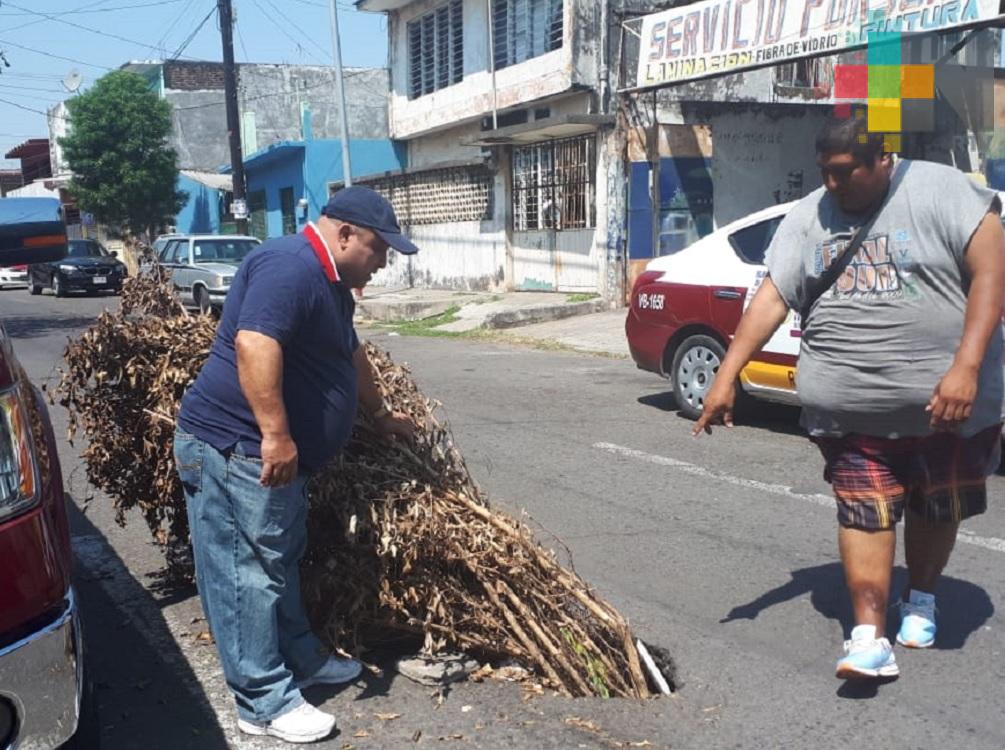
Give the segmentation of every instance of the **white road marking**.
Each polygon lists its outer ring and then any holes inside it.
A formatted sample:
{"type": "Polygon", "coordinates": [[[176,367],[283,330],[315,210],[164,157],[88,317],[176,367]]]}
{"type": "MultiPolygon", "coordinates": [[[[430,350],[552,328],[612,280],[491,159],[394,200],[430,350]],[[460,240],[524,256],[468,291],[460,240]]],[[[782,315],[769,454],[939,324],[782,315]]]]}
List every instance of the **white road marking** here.
{"type": "MultiPolygon", "coordinates": [[[[790,498],[833,509],[836,507],[833,497],[817,493],[800,493],[785,485],[768,483],[709,470],[701,466],[669,457],[652,454],[611,443],[601,442],[595,443],[592,447],[612,454],[634,459],[665,467],[691,475],[723,482],[745,488],[790,498]]],[[[1005,539],[994,537],[982,537],[961,528],[958,537],[959,542],[988,549],[997,552],[1005,553],[1005,539]]]]}

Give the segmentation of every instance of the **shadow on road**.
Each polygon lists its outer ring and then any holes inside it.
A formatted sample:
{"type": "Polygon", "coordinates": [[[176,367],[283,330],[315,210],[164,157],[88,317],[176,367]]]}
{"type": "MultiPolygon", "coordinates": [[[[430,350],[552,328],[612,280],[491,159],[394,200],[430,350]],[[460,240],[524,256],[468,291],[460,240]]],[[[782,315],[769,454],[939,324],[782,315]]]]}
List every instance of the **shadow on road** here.
{"type": "MultiPolygon", "coordinates": [[[[734,425],[765,429],[782,434],[795,435],[806,435],[805,431],[799,423],[800,408],[796,407],[744,398],[737,404],[734,416],[734,425]]],[[[636,399],[639,404],[668,413],[674,413],[683,421],[690,421],[679,412],[672,390],[644,395],[636,399]]]]}
{"type": "MultiPolygon", "coordinates": [[[[797,598],[809,593],[813,607],[824,616],[840,622],[845,633],[849,633],[854,624],[853,616],[841,564],[837,562],[791,571],[791,580],[763,594],[753,601],[733,608],[719,623],[726,623],[743,619],[754,620],[764,610],[797,598]]],[[[971,634],[978,630],[994,613],[994,606],[986,591],[978,585],[948,576],[942,576],[937,591],[939,610],[939,633],[935,649],[953,650],[962,648],[971,634]]],[[[891,589],[894,598],[907,586],[908,576],[905,568],[896,566],[891,589]]],[[[899,617],[892,611],[887,626],[887,635],[892,641],[899,626],[899,617]]]]}
{"type": "Polygon", "coordinates": [[[74,335],[82,328],[89,327],[96,319],[97,315],[75,315],[64,317],[57,317],[53,315],[40,314],[36,316],[8,316],[3,319],[3,323],[10,337],[14,339],[22,339],[35,338],[65,331],[67,336],[74,335]]]}
{"type": "Polygon", "coordinates": [[[86,651],[93,681],[96,686],[102,732],[102,749],[139,748],[143,750],[176,750],[180,748],[222,748],[227,746],[225,736],[209,703],[185,656],[178,647],[160,611],[161,604],[131,574],[105,537],[73,503],[68,504],[77,563],[75,579],[81,604],[86,651]]]}

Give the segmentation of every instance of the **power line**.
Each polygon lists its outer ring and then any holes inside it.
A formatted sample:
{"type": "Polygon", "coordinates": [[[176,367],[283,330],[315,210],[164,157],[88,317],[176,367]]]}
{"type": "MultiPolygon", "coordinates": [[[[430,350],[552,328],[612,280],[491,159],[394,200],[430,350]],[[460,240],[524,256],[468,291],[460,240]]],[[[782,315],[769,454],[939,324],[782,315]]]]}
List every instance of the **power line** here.
{"type": "Polygon", "coordinates": [[[15,92],[1,91],[5,96],[17,99],[24,99],[31,103],[41,103],[47,100],[56,99],[50,103],[56,103],[63,100],[69,95],[65,92],[58,92],[54,91],[51,93],[58,93],[62,95],[58,98],[43,96],[39,94],[34,94],[23,92],[15,92]]]}
{"type": "Polygon", "coordinates": [[[171,55],[170,60],[175,60],[179,59],[184,51],[195,38],[202,29],[211,16],[216,12],[216,8],[214,6],[199,23],[196,27],[174,53],[171,55]]]}
{"type": "MultiPolygon", "coordinates": [[[[0,103],[6,104],[22,110],[42,115],[48,117],[49,113],[44,111],[25,106],[15,102],[0,97],[0,103]]],[[[59,115],[54,115],[55,117],[69,121],[70,118],[63,117],[59,115]]]]}
{"type": "Polygon", "coordinates": [[[106,66],[90,63],[73,58],[63,56],[14,43],[6,40],[0,39],[0,44],[31,52],[52,58],[62,60],[108,71],[114,70],[113,68],[106,66]]]}
{"type": "MultiPolygon", "coordinates": [[[[173,4],[185,1],[183,0],[157,0],[150,2],[106,8],[95,8],[94,6],[102,4],[110,0],[102,0],[101,2],[93,3],[79,8],[66,11],[61,11],[59,15],[65,15],[90,14],[112,12],[123,10],[138,9],[142,9],[173,4]]],[[[0,13],[0,16],[33,16],[37,14],[30,12],[17,12],[13,13],[0,13]]]]}
{"type": "Polygon", "coordinates": [[[177,25],[188,13],[195,0],[187,0],[186,4],[184,5],[174,19],[168,26],[162,35],[157,41],[158,49],[161,50],[163,56],[166,56],[167,50],[164,45],[168,37],[177,25]]]}
{"type": "MultiPolygon", "coordinates": [[[[327,50],[315,41],[312,34],[308,33],[301,28],[288,17],[283,18],[300,34],[316,47],[320,51],[323,57],[329,55],[329,50],[327,50]]],[[[271,0],[264,0],[282,19],[283,17],[282,13],[279,9],[271,0]]]]}
{"type": "Polygon", "coordinates": [[[22,86],[4,83],[0,83],[0,88],[51,93],[59,93],[64,94],[68,93],[64,90],[52,88],[46,88],[27,86],[22,86]]]}
{"type": "Polygon", "coordinates": [[[253,0],[255,5],[272,25],[280,31],[285,36],[292,41],[301,54],[308,54],[313,60],[319,60],[314,55],[305,50],[300,40],[293,36],[282,27],[261,4],[258,0],[253,0]]]}
{"type": "MultiPolygon", "coordinates": [[[[92,2],[67,12],[70,13],[81,11],[105,4],[111,0],[97,0],[96,2],[92,2]]],[[[21,29],[41,23],[44,18],[24,23],[6,30],[7,32],[21,29]]],[[[36,15],[33,13],[29,12],[20,14],[21,15],[36,15]]]]}
{"type": "Polygon", "coordinates": [[[52,15],[30,10],[18,5],[8,3],[9,7],[24,11],[31,14],[75,28],[79,29],[102,36],[125,42],[160,52],[161,48],[156,46],[118,35],[109,33],[60,18],[52,15]]]}
{"type": "Polygon", "coordinates": [[[6,71],[3,72],[3,79],[12,78],[27,79],[33,81],[60,81],[64,76],[56,74],[42,74],[20,73],[6,71]]]}
{"type": "Polygon", "coordinates": [[[239,43],[245,59],[245,62],[250,62],[250,57],[247,51],[241,30],[240,18],[238,17],[234,25],[238,37],[239,43]]]}

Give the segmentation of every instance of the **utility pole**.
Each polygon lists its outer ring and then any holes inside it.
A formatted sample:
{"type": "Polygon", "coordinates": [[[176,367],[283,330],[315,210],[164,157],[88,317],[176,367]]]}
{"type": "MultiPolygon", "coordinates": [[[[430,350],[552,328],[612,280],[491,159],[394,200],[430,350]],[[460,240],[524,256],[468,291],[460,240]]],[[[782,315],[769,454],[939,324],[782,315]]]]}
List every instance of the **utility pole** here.
{"type": "Polygon", "coordinates": [[[224,80],[227,126],[232,169],[233,191],[233,211],[235,215],[238,234],[248,235],[248,209],[246,197],[237,90],[237,79],[233,43],[233,12],[231,0],[218,0],[218,8],[223,48],[224,80]]]}
{"type": "Polygon", "coordinates": [[[336,0],[330,0],[330,9],[331,31],[333,39],[333,53],[336,72],[336,89],[339,100],[340,112],[341,142],[343,169],[343,184],[347,187],[352,185],[350,153],[349,144],[349,131],[344,84],[344,80],[339,32],[336,0]]]}

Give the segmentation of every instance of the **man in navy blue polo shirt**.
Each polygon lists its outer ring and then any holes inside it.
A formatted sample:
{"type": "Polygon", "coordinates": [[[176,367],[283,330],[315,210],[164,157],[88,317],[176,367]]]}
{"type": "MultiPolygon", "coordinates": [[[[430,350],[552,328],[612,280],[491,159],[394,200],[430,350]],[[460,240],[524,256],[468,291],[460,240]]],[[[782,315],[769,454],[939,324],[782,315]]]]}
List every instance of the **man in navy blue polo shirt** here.
{"type": "Polygon", "coordinates": [[[357,662],[328,655],[310,629],[301,601],[299,566],[306,547],[307,479],[340,452],[350,436],[358,404],[373,417],[376,429],[384,436],[411,439],[414,425],[406,415],[392,412],[385,406],[370,363],[352,325],[354,302],[350,289],[364,287],[376,271],[384,267],[389,246],[408,255],[418,250],[401,232],[391,205],[375,191],[351,186],[332,197],[317,224],[308,224],[303,233],[268,241],[247,256],[234,279],[207,363],[181,402],[173,453],[186,498],[200,597],[220,655],[227,682],[236,699],[242,732],[273,736],[299,744],[325,738],[334,728],[335,718],[305,702],[300,690],[310,685],[353,681],[362,669],[357,662]]]}

